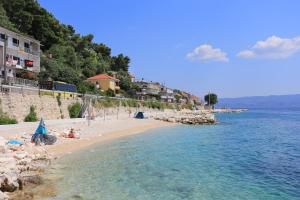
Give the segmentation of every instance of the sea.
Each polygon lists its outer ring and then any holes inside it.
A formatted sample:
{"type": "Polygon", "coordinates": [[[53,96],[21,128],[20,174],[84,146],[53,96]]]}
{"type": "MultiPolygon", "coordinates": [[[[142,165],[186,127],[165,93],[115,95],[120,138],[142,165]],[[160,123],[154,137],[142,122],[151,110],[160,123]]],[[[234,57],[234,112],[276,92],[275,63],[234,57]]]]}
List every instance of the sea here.
{"type": "Polygon", "coordinates": [[[55,194],[40,199],[81,200],[300,200],[300,110],[279,109],[255,110],[239,113],[225,113],[215,115],[220,123],[216,125],[201,125],[197,126],[179,125],[155,129],[136,135],[111,141],[65,156],[57,161],[45,177],[46,183],[55,188],[55,194]]]}

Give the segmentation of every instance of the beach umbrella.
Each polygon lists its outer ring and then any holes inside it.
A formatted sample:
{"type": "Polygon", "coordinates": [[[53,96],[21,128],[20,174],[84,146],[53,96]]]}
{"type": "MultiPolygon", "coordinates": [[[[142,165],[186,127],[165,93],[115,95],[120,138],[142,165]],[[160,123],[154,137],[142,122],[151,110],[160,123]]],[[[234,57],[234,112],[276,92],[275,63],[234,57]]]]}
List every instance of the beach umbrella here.
{"type": "Polygon", "coordinates": [[[43,134],[43,135],[47,134],[47,131],[43,118],[41,118],[39,125],[34,134],[43,134]]]}
{"type": "Polygon", "coordinates": [[[32,137],[31,141],[33,142],[37,141],[36,140],[39,136],[39,134],[46,135],[47,133],[47,131],[43,118],[41,118],[40,122],[35,132],[32,137]]]}

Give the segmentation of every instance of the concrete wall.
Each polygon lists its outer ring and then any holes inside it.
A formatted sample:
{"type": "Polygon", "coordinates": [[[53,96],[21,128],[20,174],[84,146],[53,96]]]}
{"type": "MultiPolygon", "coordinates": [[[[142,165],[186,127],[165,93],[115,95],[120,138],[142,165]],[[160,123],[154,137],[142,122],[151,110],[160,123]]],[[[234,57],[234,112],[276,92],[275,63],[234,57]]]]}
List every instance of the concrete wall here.
{"type": "Polygon", "coordinates": [[[68,106],[78,101],[81,103],[81,99],[65,98],[61,98],[61,106],[59,106],[56,98],[52,96],[40,96],[36,94],[9,93],[0,93],[1,105],[2,110],[7,113],[10,117],[17,118],[18,122],[22,122],[27,114],[29,113],[31,105],[35,106],[38,117],[42,117],[46,119],[54,119],[69,118],[68,106]]]}

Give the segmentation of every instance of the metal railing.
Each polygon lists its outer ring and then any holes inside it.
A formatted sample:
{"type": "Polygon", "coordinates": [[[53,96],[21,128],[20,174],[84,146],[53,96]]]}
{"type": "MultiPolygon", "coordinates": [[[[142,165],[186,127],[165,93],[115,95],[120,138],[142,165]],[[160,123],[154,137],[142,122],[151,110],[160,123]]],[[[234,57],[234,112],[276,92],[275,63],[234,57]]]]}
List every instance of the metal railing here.
{"type": "MultiPolygon", "coordinates": [[[[38,88],[39,86],[38,81],[26,79],[14,77],[7,77],[6,84],[9,85],[17,85],[22,87],[22,86],[38,88]]],[[[2,84],[5,80],[4,81],[4,76],[0,76],[0,80],[2,84]]]]}

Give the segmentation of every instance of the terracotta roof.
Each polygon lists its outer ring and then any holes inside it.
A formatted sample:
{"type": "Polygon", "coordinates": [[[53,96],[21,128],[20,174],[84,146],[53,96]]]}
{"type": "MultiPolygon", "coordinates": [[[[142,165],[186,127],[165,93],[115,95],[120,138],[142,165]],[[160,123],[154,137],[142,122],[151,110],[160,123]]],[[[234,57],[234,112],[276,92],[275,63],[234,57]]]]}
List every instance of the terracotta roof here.
{"type": "Polygon", "coordinates": [[[199,97],[198,97],[194,95],[192,95],[191,98],[192,100],[199,101],[200,100],[199,97]]]}
{"type": "Polygon", "coordinates": [[[120,80],[106,74],[98,74],[98,75],[88,78],[88,80],[92,80],[107,79],[112,79],[113,80],[118,81],[120,80]]]}

